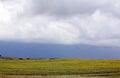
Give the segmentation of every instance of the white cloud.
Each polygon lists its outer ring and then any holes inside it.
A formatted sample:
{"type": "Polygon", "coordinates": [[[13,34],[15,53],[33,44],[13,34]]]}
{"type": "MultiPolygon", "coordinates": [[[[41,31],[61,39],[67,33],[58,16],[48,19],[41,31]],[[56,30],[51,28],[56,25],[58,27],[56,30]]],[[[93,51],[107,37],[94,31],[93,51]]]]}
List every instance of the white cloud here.
{"type": "Polygon", "coordinates": [[[0,0],[0,40],[5,41],[14,41],[33,42],[48,43],[69,44],[82,44],[103,45],[116,46],[120,46],[120,30],[119,32],[120,26],[120,10],[119,12],[120,5],[119,7],[120,1],[118,0],[106,0],[102,1],[94,0],[51,0],[53,1],[47,0],[27,0],[29,1],[21,0],[11,0],[13,1],[5,0],[0,0]]]}

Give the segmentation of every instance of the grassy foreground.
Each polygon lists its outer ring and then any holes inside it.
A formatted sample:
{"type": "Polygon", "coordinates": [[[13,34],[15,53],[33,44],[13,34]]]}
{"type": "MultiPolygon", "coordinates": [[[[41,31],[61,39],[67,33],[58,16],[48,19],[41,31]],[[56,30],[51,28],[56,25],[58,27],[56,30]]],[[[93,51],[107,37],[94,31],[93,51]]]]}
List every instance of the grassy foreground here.
{"type": "Polygon", "coordinates": [[[120,73],[120,60],[88,60],[72,59],[45,59],[43,60],[0,60],[0,74],[3,75],[81,75],[85,74],[100,75],[118,75],[119,77],[120,73]]]}
{"type": "Polygon", "coordinates": [[[73,75],[64,75],[50,76],[38,76],[24,75],[2,75],[4,76],[0,75],[0,78],[120,78],[120,77],[116,76],[110,76],[112,77],[108,76],[87,76],[73,75]]]}

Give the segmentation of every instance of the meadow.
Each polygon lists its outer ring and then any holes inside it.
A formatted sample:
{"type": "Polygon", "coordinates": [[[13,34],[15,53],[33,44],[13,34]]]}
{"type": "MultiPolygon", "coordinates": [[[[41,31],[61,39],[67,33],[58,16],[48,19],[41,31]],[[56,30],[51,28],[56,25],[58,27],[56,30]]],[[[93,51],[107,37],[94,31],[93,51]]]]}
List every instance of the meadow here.
{"type": "MultiPolygon", "coordinates": [[[[120,60],[93,60],[77,59],[44,59],[40,60],[0,60],[0,74],[1,76],[8,75],[26,75],[30,76],[28,75],[37,76],[51,76],[55,75],[53,76],[64,75],[72,75],[89,76],[113,76],[120,77],[120,60]]],[[[67,78],[66,76],[65,78],[67,78]]]]}

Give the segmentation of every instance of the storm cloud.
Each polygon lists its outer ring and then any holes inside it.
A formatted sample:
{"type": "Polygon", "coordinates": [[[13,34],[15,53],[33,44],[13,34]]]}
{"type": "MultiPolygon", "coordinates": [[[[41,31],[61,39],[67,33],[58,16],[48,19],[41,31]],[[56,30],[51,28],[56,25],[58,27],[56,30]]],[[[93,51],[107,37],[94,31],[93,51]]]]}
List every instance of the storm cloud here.
{"type": "Polygon", "coordinates": [[[116,46],[120,46],[120,30],[119,32],[120,26],[120,0],[26,0],[0,0],[0,40],[3,41],[10,41],[31,42],[45,43],[66,44],[82,44],[99,45],[116,46]]]}

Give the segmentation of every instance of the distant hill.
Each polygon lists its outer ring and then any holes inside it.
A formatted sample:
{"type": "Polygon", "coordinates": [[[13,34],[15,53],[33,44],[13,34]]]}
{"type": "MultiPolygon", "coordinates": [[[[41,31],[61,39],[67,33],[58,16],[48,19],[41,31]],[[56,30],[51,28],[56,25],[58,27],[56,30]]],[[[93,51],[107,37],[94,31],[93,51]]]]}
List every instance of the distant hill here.
{"type": "Polygon", "coordinates": [[[10,57],[0,56],[0,60],[7,60],[18,59],[16,58],[10,57]]]}
{"type": "Polygon", "coordinates": [[[35,60],[48,59],[50,60],[57,59],[59,58],[23,58],[19,57],[21,58],[14,57],[2,56],[0,56],[0,60],[35,60]]]}

